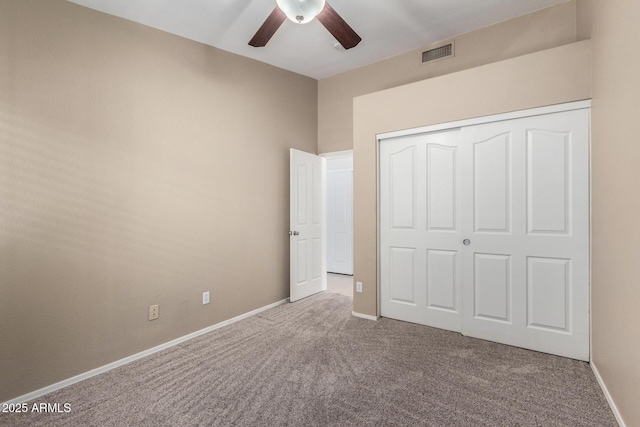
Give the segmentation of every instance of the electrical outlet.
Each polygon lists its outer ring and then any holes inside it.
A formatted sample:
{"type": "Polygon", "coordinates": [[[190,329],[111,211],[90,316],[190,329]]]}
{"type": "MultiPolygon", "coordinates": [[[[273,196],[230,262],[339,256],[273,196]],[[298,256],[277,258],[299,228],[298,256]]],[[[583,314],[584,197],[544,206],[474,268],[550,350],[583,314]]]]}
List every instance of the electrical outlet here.
{"type": "Polygon", "coordinates": [[[361,293],[362,291],[362,282],[356,282],[356,292],[357,292],[361,293]]]}
{"type": "Polygon", "coordinates": [[[209,304],[210,300],[210,292],[208,291],[204,292],[203,291],[202,298],[202,305],[209,304]]]}
{"type": "Polygon", "coordinates": [[[149,320],[153,320],[158,319],[159,315],[159,306],[157,305],[151,305],[149,308],[149,320]]]}

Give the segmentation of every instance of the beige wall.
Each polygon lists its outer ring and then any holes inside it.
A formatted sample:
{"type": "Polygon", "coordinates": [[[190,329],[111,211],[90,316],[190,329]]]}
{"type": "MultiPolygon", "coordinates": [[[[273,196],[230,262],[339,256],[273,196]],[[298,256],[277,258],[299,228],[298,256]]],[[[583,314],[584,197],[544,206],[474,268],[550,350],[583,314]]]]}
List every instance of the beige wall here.
{"type": "Polygon", "coordinates": [[[353,149],[353,98],[359,96],[421,80],[454,72],[574,42],[576,41],[576,10],[574,1],[565,3],[495,25],[459,36],[455,38],[455,57],[421,66],[421,49],[319,81],[318,86],[318,143],[319,153],[353,149]]]}
{"type": "Polygon", "coordinates": [[[376,135],[386,132],[567,102],[590,98],[590,47],[589,40],[575,43],[399,87],[356,98],[354,102],[354,219],[354,281],[363,281],[363,293],[354,293],[354,312],[377,316],[377,152],[376,135]]]}
{"type": "Polygon", "coordinates": [[[288,147],[316,151],[327,152],[355,148],[355,279],[364,282],[364,293],[355,295],[354,311],[376,315],[376,133],[580,99],[590,97],[589,43],[574,44],[501,62],[494,62],[592,37],[593,56],[592,163],[593,360],[627,426],[640,424],[640,317],[634,303],[640,300],[640,227],[636,226],[640,209],[640,150],[633,132],[640,67],[636,26],[640,5],[636,0],[577,0],[455,38],[456,58],[420,67],[418,50],[319,82],[59,0],[0,0],[0,344],[0,401],[7,400],[288,296],[288,223],[288,147]],[[160,320],[146,321],[148,305],[160,303],[160,320]],[[203,307],[199,302],[202,290],[212,291],[212,304],[203,307]],[[421,82],[362,97],[354,97],[416,81],[421,82]],[[279,125],[285,120],[295,127],[284,132],[279,125]]]}
{"type": "Polygon", "coordinates": [[[288,297],[288,147],[317,151],[317,81],[60,0],[0,0],[0,403],[254,309],[288,297]],[[160,319],[147,321],[148,306],[159,303],[160,319]],[[211,305],[201,306],[201,293],[211,290],[211,305]]]}
{"type": "Polygon", "coordinates": [[[592,127],[592,360],[627,426],[640,426],[640,315],[637,305],[640,301],[640,194],[640,144],[635,128],[638,117],[640,62],[640,33],[638,29],[640,14],[640,3],[636,0],[579,0],[578,5],[579,33],[592,39],[593,76],[592,127]]]}

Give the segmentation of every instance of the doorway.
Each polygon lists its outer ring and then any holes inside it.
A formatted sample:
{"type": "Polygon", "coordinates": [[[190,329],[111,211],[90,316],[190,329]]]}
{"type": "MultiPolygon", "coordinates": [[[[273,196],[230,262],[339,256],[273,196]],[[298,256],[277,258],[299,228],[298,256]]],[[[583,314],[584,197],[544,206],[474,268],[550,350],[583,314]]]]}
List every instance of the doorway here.
{"type": "Polygon", "coordinates": [[[326,189],[327,248],[327,272],[352,276],[353,272],[353,150],[322,154],[327,160],[326,189]]]}

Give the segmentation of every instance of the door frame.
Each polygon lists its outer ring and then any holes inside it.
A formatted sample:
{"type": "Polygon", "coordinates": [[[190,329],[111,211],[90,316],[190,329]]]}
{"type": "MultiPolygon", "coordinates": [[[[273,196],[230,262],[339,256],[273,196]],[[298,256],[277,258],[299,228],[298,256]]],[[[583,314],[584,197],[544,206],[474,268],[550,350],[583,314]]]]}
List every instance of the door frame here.
{"type": "MultiPolygon", "coordinates": [[[[445,130],[501,121],[583,109],[591,108],[591,99],[547,106],[467,119],[431,125],[376,134],[376,253],[377,275],[376,292],[376,318],[381,317],[381,244],[380,240],[381,234],[381,227],[380,214],[381,210],[380,177],[380,146],[386,139],[445,130]]],[[[592,303],[591,292],[591,252],[592,240],[591,225],[589,225],[589,276],[588,280],[589,292],[589,320],[591,324],[591,307],[592,303]]],[[[589,217],[591,213],[591,159],[589,155],[589,217]]],[[[589,154],[591,149],[589,146],[589,154]]]]}

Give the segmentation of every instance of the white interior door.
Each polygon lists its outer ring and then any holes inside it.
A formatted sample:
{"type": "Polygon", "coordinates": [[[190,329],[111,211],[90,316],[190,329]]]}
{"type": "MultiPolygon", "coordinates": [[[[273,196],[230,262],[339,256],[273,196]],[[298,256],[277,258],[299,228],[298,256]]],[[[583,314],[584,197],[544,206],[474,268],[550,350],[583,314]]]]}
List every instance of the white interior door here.
{"type": "Polygon", "coordinates": [[[466,335],[582,360],[589,359],[589,111],[583,109],[462,127],[458,130],[418,134],[387,139],[380,143],[380,310],[384,316],[462,332],[466,335]]]}
{"type": "Polygon", "coordinates": [[[440,132],[415,135],[386,141],[380,145],[380,228],[381,262],[380,266],[381,294],[381,315],[388,317],[456,331],[461,330],[460,295],[460,181],[458,177],[459,163],[459,129],[440,132]]]}
{"type": "Polygon", "coordinates": [[[332,170],[329,164],[327,172],[327,237],[328,251],[327,268],[328,272],[352,275],[353,271],[353,194],[353,171],[349,169],[337,170],[332,170]]]}
{"type": "Polygon", "coordinates": [[[326,160],[319,156],[290,148],[290,302],[292,302],[311,295],[326,289],[326,235],[325,196],[326,160]]]}
{"type": "Polygon", "coordinates": [[[463,334],[582,360],[589,360],[589,162],[588,109],[471,126],[462,129],[463,149],[463,237],[468,245],[462,245],[463,283],[463,334]]]}

